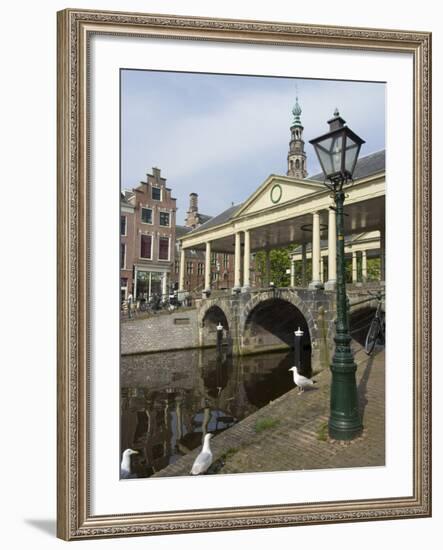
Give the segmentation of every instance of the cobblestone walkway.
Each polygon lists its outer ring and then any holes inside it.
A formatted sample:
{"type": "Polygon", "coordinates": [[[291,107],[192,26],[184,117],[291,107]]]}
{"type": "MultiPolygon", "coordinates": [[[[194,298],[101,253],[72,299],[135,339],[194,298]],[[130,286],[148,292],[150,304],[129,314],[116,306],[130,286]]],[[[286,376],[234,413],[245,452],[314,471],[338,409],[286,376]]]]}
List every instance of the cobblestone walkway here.
{"type": "MultiPolygon", "coordinates": [[[[312,390],[299,394],[295,388],[211,440],[214,460],[222,459],[224,464],[219,473],[258,472],[364,466],[379,466],[385,464],[385,355],[383,350],[370,358],[361,350],[355,354],[360,409],[364,427],[363,435],[350,443],[332,442],[327,435],[327,424],[329,409],[330,374],[328,369],[314,377],[318,383],[312,390]]],[[[199,448],[154,475],[163,476],[188,475],[199,448]]]]}

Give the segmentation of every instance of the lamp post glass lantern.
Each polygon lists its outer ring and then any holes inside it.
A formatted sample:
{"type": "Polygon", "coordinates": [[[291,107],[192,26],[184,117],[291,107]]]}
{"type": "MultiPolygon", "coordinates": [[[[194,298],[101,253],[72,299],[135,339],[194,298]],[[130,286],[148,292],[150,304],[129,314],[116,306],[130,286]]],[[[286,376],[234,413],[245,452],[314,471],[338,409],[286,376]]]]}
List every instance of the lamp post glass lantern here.
{"type": "Polygon", "coordinates": [[[344,184],[351,180],[354,172],[361,146],[365,142],[349,128],[345,125],[345,121],[339,114],[337,108],[334,113],[334,117],[328,121],[331,130],[327,133],[310,141],[314,148],[322,168],[325,177],[332,182],[335,186],[344,184]]]}
{"type": "Polygon", "coordinates": [[[325,177],[325,185],[332,191],[335,203],[336,221],[336,229],[337,301],[335,351],[330,369],[332,374],[329,431],[331,438],[339,440],[351,440],[358,436],[363,429],[358,406],[358,399],[355,372],[357,367],[354,361],[350,345],[351,339],[349,332],[345,261],[344,232],[344,206],[345,194],[342,188],[352,180],[360,149],[364,141],[345,125],[344,121],[336,110],[332,119],[328,121],[330,128],[330,132],[310,141],[314,147],[325,177]]]}

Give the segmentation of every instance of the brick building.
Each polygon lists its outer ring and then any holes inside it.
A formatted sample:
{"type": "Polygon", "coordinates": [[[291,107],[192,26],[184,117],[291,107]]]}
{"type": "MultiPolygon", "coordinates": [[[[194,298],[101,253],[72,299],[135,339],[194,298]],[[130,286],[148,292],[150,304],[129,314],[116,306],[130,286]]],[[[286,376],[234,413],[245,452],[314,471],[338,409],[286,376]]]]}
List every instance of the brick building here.
{"type": "Polygon", "coordinates": [[[131,294],[138,300],[148,299],[154,295],[168,295],[175,258],[175,232],[176,200],[171,194],[171,190],[166,185],[166,179],[162,177],[160,169],[154,167],[151,174],[147,174],[147,179],[131,191],[125,191],[121,197],[120,247],[121,285],[121,299],[124,300],[131,294]]]}
{"type": "Polygon", "coordinates": [[[126,300],[129,295],[133,293],[133,269],[135,254],[136,231],[135,218],[134,193],[127,191],[121,193],[120,206],[120,285],[121,301],[126,300]]]}
{"type": "MultiPolygon", "coordinates": [[[[179,238],[211,222],[215,219],[198,211],[198,195],[190,192],[189,207],[186,213],[185,225],[176,225],[176,199],[171,197],[171,190],[166,185],[166,179],[161,176],[160,169],[153,168],[153,174],[147,174],[147,180],[131,191],[126,190],[121,193],[120,234],[120,262],[121,302],[125,301],[131,294],[136,301],[148,300],[154,295],[167,296],[171,290],[178,288],[180,268],[179,238]]],[[[210,290],[228,289],[234,287],[234,254],[212,252],[210,264],[210,290]]],[[[205,289],[205,255],[203,251],[188,249],[185,255],[185,277],[184,290],[199,296],[205,289]]],[[[253,259],[251,269],[255,282],[254,263],[253,259]]]]}
{"type": "MultiPolygon", "coordinates": [[[[185,225],[176,225],[176,242],[175,259],[173,281],[177,288],[180,269],[179,239],[197,228],[201,227],[213,218],[198,211],[198,197],[197,193],[190,193],[189,206],[185,220],[185,225]]],[[[185,278],[184,289],[189,292],[200,293],[204,290],[205,282],[205,256],[202,250],[186,250],[185,257],[185,269],[184,267],[185,278]]],[[[211,260],[210,264],[211,268],[211,290],[218,289],[232,288],[234,281],[234,259],[233,254],[214,252],[211,256],[211,260]]]]}

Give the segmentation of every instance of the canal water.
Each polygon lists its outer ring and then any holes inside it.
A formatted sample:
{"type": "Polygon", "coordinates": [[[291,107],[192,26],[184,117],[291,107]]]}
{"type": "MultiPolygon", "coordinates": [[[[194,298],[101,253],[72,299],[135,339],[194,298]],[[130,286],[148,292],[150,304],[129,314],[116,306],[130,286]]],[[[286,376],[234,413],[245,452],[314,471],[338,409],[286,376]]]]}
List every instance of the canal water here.
{"type": "Polygon", "coordinates": [[[120,439],[122,452],[128,447],[138,451],[138,455],[132,455],[132,469],[134,477],[149,477],[201,445],[204,434],[208,432],[218,434],[293,388],[292,373],[288,370],[294,363],[293,352],[282,352],[240,357],[218,356],[215,349],[185,350],[175,352],[165,352],[135,356],[125,356],[121,358],[121,424],[120,439]]]}

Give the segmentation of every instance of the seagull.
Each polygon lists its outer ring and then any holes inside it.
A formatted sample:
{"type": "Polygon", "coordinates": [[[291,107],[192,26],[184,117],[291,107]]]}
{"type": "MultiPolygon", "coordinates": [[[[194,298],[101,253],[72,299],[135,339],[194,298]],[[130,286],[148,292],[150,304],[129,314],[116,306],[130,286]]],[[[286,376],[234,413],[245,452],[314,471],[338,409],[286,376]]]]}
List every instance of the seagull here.
{"type": "Polygon", "coordinates": [[[305,388],[309,386],[311,386],[317,382],[313,380],[303,376],[299,374],[296,366],[293,366],[288,370],[293,372],[293,377],[295,385],[299,388],[299,392],[297,393],[303,393],[305,388]]]}
{"type": "Polygon", "coordinates": [[[131,472],[131,461],[130,457],[134,454],[138,454],[138,451],[132,450],[134,449],[129,448],[124,451],[122,455],[122,459],[120,467],[121,477],[121,478],[125,479],[133,477],[133,475],[131,472]]]}
{"type": "Polygon", "coordinates": [[[191,475],[198,475],[202,474],[206,472],[210,466],[212,462],[213,456],[211,451],[209,442],[212,437],[212,434],[205,434],[204,441],[202,450],[196,458],[193,464],[191,471],[191,475]]]}

